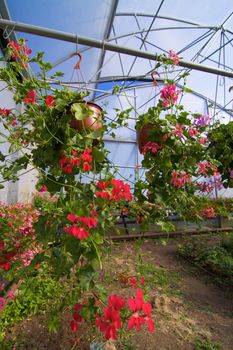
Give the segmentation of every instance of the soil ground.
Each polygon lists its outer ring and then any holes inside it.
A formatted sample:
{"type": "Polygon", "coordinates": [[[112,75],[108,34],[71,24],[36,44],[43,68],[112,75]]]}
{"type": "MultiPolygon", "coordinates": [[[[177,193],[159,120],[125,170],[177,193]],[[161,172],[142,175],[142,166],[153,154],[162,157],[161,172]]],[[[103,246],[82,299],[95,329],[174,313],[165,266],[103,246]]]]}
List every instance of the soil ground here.
{"type": "MultiPolygon", "coordinates": [[[[133,275],[143,272],[143,276],[150,289],[150,300],[155,308],[154,312],[155,332],[151,335],[144,329],[125,339],[124,345],[109,343],[107,349],[128,350],[138,349],[143,350],[214,350],[220,349],[225,350],[233,350],[233,288],[226,284],[217,284],[208,274],[193,267],[187,260],[183,260],[177,253],[177,245],[182,240],[170,240],[165,246],[154,239],[134,242],[122,242],[111,245],[109,255],[104,260],[104,271],[102,275],[102,282],[112,292],[111,280],[120,270],[133,275]]],[[[63,328],[56,334],[48,333],[42,322],[43,317],[34,317],[30,320],[22,323],[14,330],[14,337],[24,336],[24,346],[19,349],[28,350],[73,350],[77,349],[84,350],[88,349],[88,340],[91,330],[85,329],[80,330],[83,335],[78,346],[68,340],[66,329],[71,317],[67,314],[63,316],[63,328]]]]}

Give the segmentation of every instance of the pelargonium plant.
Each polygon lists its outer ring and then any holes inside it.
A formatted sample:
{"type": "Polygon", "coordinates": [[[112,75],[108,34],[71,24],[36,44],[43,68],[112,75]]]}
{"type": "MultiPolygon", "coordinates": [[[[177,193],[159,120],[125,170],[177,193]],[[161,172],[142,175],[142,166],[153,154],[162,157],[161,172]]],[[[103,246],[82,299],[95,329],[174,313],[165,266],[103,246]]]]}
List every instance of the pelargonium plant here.
{"type": "MultiPolygon", "coordinates": [[[[221,190],[222,186],[221,175],[219,171],[219,161],[212,157],[209,151],[209,142],[208,135],[215,126],[209,115],[204,115],[185,110],[184,106],[181,104],[183,95],[191,90],[186,88],[185,83],[183,89],[177,88],[176,84],[173,80],[165,79],[164,86],[160,89],[158,101],[156,105],[149,108],[147,112],[139,116],[136,125],[140,151],[144,156],[142,165],[146,170],[145,175],[145,179],[137,182],[135,194],[140,202],[149,201],[153,206],[150,217],[159,218],[163,217],[167,221],[167,213],[178,214],[181,218],[194,220],[201,219],[202,214],[195,215],[191,214],[191,207],[193,208],[216,187],[221,190]]],[[[167,71],[168,64],[172,61],[174,65],[179,63],[179,59],[172,50],[167,58],[164,56],[160,58],[163,64],[158,63],[157,67],[162,66],[167,71]]],[[[186,78],[186,74],[179,79],[186,78]]]]}
{"type": "MultiPolygon", "coordinates": [[[[16,151],[19,156],[8,165],[8,154],[0,154],[1,159],[0,172],[2,177],[1,186],[7,181],[16,181],[20,170],[28,171],[28,166],[38,171],[37,191],[33,200],[34,210],[18,204],[12,207],[2,206],[0,223],[4,233],[0,243],[0,269],[5,278],[21,284],[18,288],[18,296],[22,298],[26,284],[26,291],[36,285],[30,281],[50,280],[63,281],[64,287],[63,293],[50,306],[53,315],[52,320],[61,312],[68,309],[72,310],[75,300],[83,299],[86,293],[96,298],[98,291],[96,284],[98,273],[102,268],[102,254],[106,232],[114,226],[116,215],[133,200],[129,184],[115,178],[102,139],[103,133],[108,131],[103,111],[99,113],[98,128],[85,126],[85,119],[94,116],[87,102],[88,93],[84,91],[71,91],[61,85],[55,89],[51,83],[60,77],[61,72],[49,76],[50,64],[43,62],[43,53],[39,53],[33,58],[29,57],[33,54],[22,39],[17,42],[9,42],[5,58],[7,62],[0,72],[0,79],[5,82],[7,90],[11,90],[17,109],[0,108],[0,114],[5,131],[0,135],[9,145],[9,154],[16,151]],[[36,76],[31,70],[31,64],[36,65],[39,71],[36,76]],[[78,121],[81,126],[78,130],[75,126],[78,121]],[[9,209],[7,216],[5,208],[9,209]],[[89,180],[83,182],[84,177],[89,180]],[[20,213],[13,211],[20,209],[20,213]],[[69,287],[65,288],[69,280],[69,287]]],[[[104,310],[104,316],[99,312],[96,324],[106,339],[116,339],[116,331],[120,326],[118,302],[114,303],[114,296],[110,296],[108,309],[104,310]]],[[[142,293],[135,298],[140,299],[140,307],[134,308],[132,299],[129,306],[134,315],[140,312],[140,325],[147,321],[151,332],[152,330],[151,310],[144,301],[142,293]]],[[[16,299],[7,304],[0,315],[1,321],[0,336],[4,337],[5,327],[28,313],[7,318],[12,303],[17,302],[17,292],[16,299]]],[[[129,328],[139,327],[135,315],[130,322],[129,328]]],[[[80,318],[76,311],[72,325],[74,331],[80,318]]],[[[94,306],[91,302],[83,308],[93,314],[94,306]]],[[[3,286],[1,293],[5,295],[6,291],[3,286]]],[[[58,328],[52,322],[51,329],[58,328]]],[[[120,117],[119,125],[124,122],[120,117]]]]}

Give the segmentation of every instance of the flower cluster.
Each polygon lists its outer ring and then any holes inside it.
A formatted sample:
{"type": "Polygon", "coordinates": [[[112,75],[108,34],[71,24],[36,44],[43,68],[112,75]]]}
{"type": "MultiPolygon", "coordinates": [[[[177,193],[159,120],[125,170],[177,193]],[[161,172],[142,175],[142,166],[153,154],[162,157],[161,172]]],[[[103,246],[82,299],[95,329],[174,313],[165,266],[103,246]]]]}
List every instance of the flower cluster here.
{"type": "Polygon", "coordinates": [[[59,161],[60,169],[61,167],[62,171],[69,174],[73,171],[73,167],[79,166],[84,172],[88,172],[91,171],[92,167],[92,157],[91,152],[92,154],[92,150],[91,148],[87,148],[82,152],[78,153],[76,150],[72,150],[72,157],[68,157],[63,154],[62,155],[59,161]]]}
{"type": "Polygon", "coordinates": [[[194,124],[195,126],[201,128],[199,127],[204,127],[208,125],[210,123],[211,119],[209,115],[195,115],[194,119],[195,117],[194,124]]]}
{"type": "Polygon", "coordinates": [[[73,311],[72,318],[73,318],[70,323],[70,327],[73,332],[74,332],[78,331],[79,327],[79,323],[81,323],[83,319],[79,312],[77,312],[83,308],[83,305],[81,304],[77,304],[73,307],[73,311]]]}
{"type": "Polygon", "coordinates": [[[191,175],[187,175],[185,171],[180,171],[182,172],[177,171],[173,171],[171,174],[172,177],[171,182],[172,185],[177,187],[180,188],[185,186],[187,182],[188,183],[191,184],[191,175]]]}
{"type": "Polygon", "coordinates": [[[121,180],[111,179],[113,180],[105,181],[105,182],[101,180],[97,183],[97,187],[102,190],[95,193],[97,197],[99,197],[103,199],[109,199],[118,202],[122,199],[124,199],[128,201],[132,200],[132,196],[130,192],[130,185],[125,183],[121,180]]]}
{"type": "Polygon", "coordinates": [[[32,50],[27,48],[25,41],[17,41],[19,42],[10,41],[8,47],[9,47],[12,58],[14,60],[20,64],[24,68],[28,67],[29,56],[32,52],[32,50]]]}
{"type": "Polygon", "coordinates": [[[37,250],[36,247],[32,248],[27,247],[33,244],[35,247],[35,234],[34,223],[38,221],[39,212],[35,210],[29,205],[24,205],[18,203],[14,205],[8,205],[4,203],[1,203],[0,218],[0,227],[2,235],[1,234],[2,239],[0,242],[0,268],[6,271],[9,271],[11,267],[11,264],[17,261],[23,264],[24,266],[29,265],[35,254],[37,254],[37,250]]]}
{"type": "MultiPolygon", "coordinates": [[[[36,104],[37,102],[37,94],[36,90],[31,90],[27,92],[27,96],[23,98],[23,101],[27,104],[36,104]]],[[[45,103],[48,107],[52,107],[56,105],[56,101],[54,100],[54,96],[52,95],[47,95],[44,101],[45,103]]]]}
{"type": "Polygon", "coordinates": [[[216,217],[216,213],[214,208],[210,206],[207,206],[203,208],[202,209],[200,213],[201,216],[203,217],[212,218],[216,217]]]}
{"type": "Polygon", "coordinates": [[[122,323],[120,311],[126,308],[126,306],[128,303],[128,307],[131,314],[128,319],[128,329],[131,329],[135,327],[136,331],[139,331],[141,327],[146,323],[150,332],[154,332],[154,325],[151,314],[152,310],[152,306],[149,302],[145,303],[144,300],[144,294],[141,289],[137,289],[135,293],[135,297],[128,298],[127,304],[124,297],[113,294],[109,296],[108,300],[108,304],[104,310],[104,314],[102,318],[97,314],[96,319],[96,326],[104,336],[106,340],[113,339],[117,339],[117,332],[121,327],[122,323]]]}
{"type": "Polygon", "coordinates": [[[64,228],[64,231],[68,233],[72,236],[81,240],[88,237],[89,235],[89,230],[88,232],[87,228],[89,229],[93,228],[97,226],[97,221],[94,217],[90,217],[78,216],[76,214],[72,213],[68,215],[67,218],[73,225],[71,225],[67,227],[64,228]]]}
{"type": "Polygon", "coordinates": [[[104,312],[104,316],[102,320],[100,316],[96,316],[96,320],[95,324],[97,328],[99,328],[101,333],[103,333],[106,340],[112,339],[116,339],[117,337],[117,329],[121,329],[121,319],[120,310],[124,308],[126,304],[125,300],[123,297],[113,294],[109,296],[108,301],[108,306],[105,307],[104,312]]]}
{"type": "Polygon", "coordinates": [[[215,176],[213,177],[217,177],[221,174],[218,173],[218,169],[215,165],[208,161],[204,160],[204,161],[198,163],[198,174],[199,174],[206,177],[213,174],[215,176]]]}
{"type": "Polygon", "coordinates": [[[1,109],[0,107],[0,114],[2,117],[4,121],[4,125],[9,127],[10,126],[14,127],[18,124],[16,116],[14,115],[11,109],[7,109],[5,108],[1,109]]]}
{"type": "Polygon", "coordinates": [[[151,304],[149,302],[145,303],[144,300],[144,295],[142,291],[143,290],[137,289],[136,294],[135,298],[129,298],[128,300],[128,304],[130,309],[133,313],[129,319],[128,322],[128,328],[131,329],[135,327],[137,332],[138,331],[139,331],[141,326],[143,326],[146,322],[150,333],[154,331],[154,326],[153,321],[151,316],[152,308],[151,304]]]}
{"type": "Polygon", "coordinates": [[[173,61],[173,64],[176,65],[180,64],[179,63],[180,58],[179,57],[175,51],[170,49],[169,52],[169,59],[170,57],[173,61]]]}
{"type": "Polygon", "coordinates": [[[28,91],[27,96],[23,98],[23,101],[28,104],[35,104],[36,102],[36,91],[34,90],[30,90],[32,91],[28,91]]]}
{"type": "Polygon", "coordinates": [[[177,102],[179,95],[181,92],[181,90],[177,90],[176,86],[174,85],[167,85],[163,87],[160,92],[161,93],[160,98],[162,101],[162,102],[163,107],[168,107],[173,104],[177,102]]]}
{"type": "Polygon", "coordinates": [[[125,273],[120,273],[117,279],[118,279],[121,284],[125,286],[130,285],[128,286],[132,286],[135,290],[136,289],[138,288],[138,284],[139,282],[142,286],[143,285],[145,281],[143,277],[139,277],[138,280],[138,282],[136,278],[129,275],[125,273]]]}
{"type": "Polygon", "coordinates": [[[162,146],[157,143],[149,141],[144,145],[146,146],[143,146],[143,150],[142,153],[144,154],[148,151],[150,151],[155,154],[159,151],[158,150],[162,148],[162,146]]]}

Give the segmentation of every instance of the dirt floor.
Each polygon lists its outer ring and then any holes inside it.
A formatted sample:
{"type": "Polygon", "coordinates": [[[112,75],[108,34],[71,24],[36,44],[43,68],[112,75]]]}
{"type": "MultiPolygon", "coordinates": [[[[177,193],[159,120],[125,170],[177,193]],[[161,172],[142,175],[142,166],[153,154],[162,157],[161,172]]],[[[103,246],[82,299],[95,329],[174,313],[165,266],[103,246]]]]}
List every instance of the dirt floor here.
{"type": "MultiPolygon", "coordinates": [[[[171,240],[165,245],[155,240],[146,240],[142,242],[128,242],[113,244],[110,249],[109,256],[104,259],[104,271],[102,275],[102,282],[111,290],[110,281],[120,270],[135,275],[144,273],[145,283],[149,286],[151,303],[155,306],[154,317],[156,329],[154,333],[150,334],[144,329],[138,333],[126,337],[123,345],[109,343],[106,349],[131,350],[135,349],[144,350],[213,350],[217,349],[228,350],[233,350],[233,288],[226,284],[218,284],[206,273],[195,268],[187,261],[180,258],[176,251],[179,240],[171,240]]],[[[78,349],[85,350],[90,348],[87,346],[89,330],[85,328],[81,330],[82,335],[78,346],[68,340],[66,328],[69,321],[69,315],[63,315],[63,327],[59,333],[55,334],[48,333],[42,323],[43,317],[35,317],[30,320],[19,325],[14,332],[17,339],[19,334],[24,337],[24,346],[19,349],[30,350],[73,350],[78,349]]]]}

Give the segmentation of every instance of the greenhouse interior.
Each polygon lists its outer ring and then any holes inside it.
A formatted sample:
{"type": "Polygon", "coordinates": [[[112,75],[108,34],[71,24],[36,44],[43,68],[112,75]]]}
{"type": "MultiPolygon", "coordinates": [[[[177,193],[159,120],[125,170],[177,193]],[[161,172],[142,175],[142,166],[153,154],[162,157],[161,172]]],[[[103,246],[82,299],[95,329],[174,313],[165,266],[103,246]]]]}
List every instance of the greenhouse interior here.
{"type": "Polygon", "coordinates": [[[0,277],[0,350],[233,350],[233,118],[233,7],[231,1],[137,0],[49,0],[0,0],[0,277]]]}

